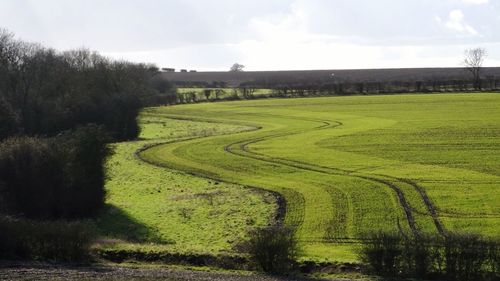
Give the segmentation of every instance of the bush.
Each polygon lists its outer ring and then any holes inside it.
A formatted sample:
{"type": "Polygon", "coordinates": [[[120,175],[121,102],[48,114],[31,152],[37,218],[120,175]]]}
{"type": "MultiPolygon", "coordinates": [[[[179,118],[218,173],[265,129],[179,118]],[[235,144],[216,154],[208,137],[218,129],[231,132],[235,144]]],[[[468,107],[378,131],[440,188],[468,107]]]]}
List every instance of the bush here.
{"type": "Polygon", "coordinates": [[[52,208],[57,205],[56,196],[62,187],[62,182],[61,165],[55,154],[47,141],[38,138],[22,137],[17,137],[8,139],[0,144],[0,196],[4,205],[3,210],[15,215],[22,214],[28,217],[41,217],[45,218],[54,216],[52,208]]]}
{"type": "Polygon", "coordinates": [[[393,275],[397,273],[399,269],[398,266],[398,259],[401,255],[403,251],[403,248],[401,244],[401,238],[398,234],[382,233],[376,233],[378,234],[373,234],[368,237],[369,242],[363,245],[361,252],[361,260],[364,262],[369,264],[376,273],[384,275],[393,275]]]}
{"type": "Polygon", "coordinates": [[[94,123],[103,122],[106,130],[110,132],[112,136],[115,140],[131,140],[137,138],[140,132],[140,128],[137,119],[141,106],[141,101],[137,96],[131,95],[115,95],[104,105],[101,106],[100,120],[95,120],[94,123]]]}
{"type": "Polygon", "coordinates": [[[104,206],[105,193],[104,188],[105,173],[104,168],[104,162],[110,151],[106,145],[106,135],[100,127],[93,125],[89,125],[71,132],[67,132],[51,139],[24,137],[11,138],[0,144],[0,200],[3,204],[3,211],[15,215],[21,215],[28,218],[37,219],[83,218],[93,216],[104,206]]]}
{"type": "Polygon", "coordinates": [[[295,264],[298,253],[298,243],[296,238],[294,229],[286,227],[276,226],[261,228],[251,231],[249,241],[245,245],[246,250],[250,255],[251,259],[265,272],[276,274],[286,273],[292,269],[295,264]]]}
{"type": "Polygon", "coordinates": [[[442,239],[438,237],[427,236],[423,237],[415,237],[412,239],[404,238],[400,241],[403,243],[402,262],[402,267],[401,272],[406,272],[416,277],[423,278],[433,274],[433,266],[441,267],[442,260],[441,259],[441,252],[442,239]]]}
{"type": "Polygon", "coordinates": [[[19,117],[14,111],[11,105],[4,99],[0,95],[0,140],[4,139],[11,135],[18,133],[19,121],[19,117]]]}
{"type": "Polygon", "coordinates": [[[466,234],[464,235],[452,235],[447,237],[444,241],[444,252],[446,276],[451,280],[461,280],[465,281],[480,280],[488,263],[488,258],[489,245],[488,241],[482,239],[477,235],[466,234]]]}
{"type": "Polygon", "coordinates": [[[55,218],[84,218],[97,215],[100,210],[104,207],[105,197],[105,192],[104,188],[105,180],[105,163],[106,159],[112,152],[107,143],[109,138],[103,127],[91,124],[86,126],[80,127],[73,131],[64,133],[51,140],[53,146],[62,166],[61,171],[63,175],[63,188],[56,196],[59,200],[60,209],[55,218]]]}
{"type": "Polygon", "coordinates": [[[151,86],[157,91],[161,94],[165,94],[169,92],[175,92],[175,88],[173,84],[171,82],[161,75],[157,74],[151,78],[151,86]]]}
{"type": "Polygon", "coordinates": [[[86,261],[89,257],[89,249],[92,238],[91,233],[83,223],[75,222],[37,222],[25,220],[16,220],[0,217],[0,259],[12,259],[53,261],[74,262],[86,261]]]}
{"type": "Polygon", "coordinates": [[[397,276],[427,278],[439,277],[454,281],[499,280],[500,275],[499,268],[499,257],[500,245],[499,241],[488,240],[477,235],[449,233],[445,236],[423,236],[409,238],[398,234],[377,233],[368,236],[369,240],[362,248],[360,252],[361,259],[369,265],[375,273],[388,276],[397,276]]]}

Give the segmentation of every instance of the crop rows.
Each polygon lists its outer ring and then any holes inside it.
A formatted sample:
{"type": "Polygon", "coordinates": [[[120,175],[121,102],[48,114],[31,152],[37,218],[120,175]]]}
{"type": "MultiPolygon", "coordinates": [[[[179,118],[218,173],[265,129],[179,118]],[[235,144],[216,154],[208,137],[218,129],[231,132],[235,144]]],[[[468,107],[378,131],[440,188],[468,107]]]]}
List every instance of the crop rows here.
{"type": "MultiPolygon", "coordinates": [[[[462,142],[446,137],[447,132],[457,127],[475,126],[479,123],[494,128],[500,118],[494,106],[500,102],[498,95],[454,95],[329,98],[255,101],[192,105],[148,109],[148,114],[159,114],[173,118],[188,118],[254,127],[251,131],[186,140],[153,147],[142,152],[141,157],[154,163],[195,175],[279,192],[285,203],[284,223],[297,227],[297,232],[303,244],[327,245],[348,242],[362,242],[365,233],[379,230],[403,232],[407,235],[463,230],[477,231],[489,235],[496,235],[499,228],[498,184],[499,174],[494,159],[482,163],[476,159],[462,159],[456,156],[466,146],[465,155],[474,149],[473,145],[482,142],[482,149],[489,149],[488,154],[498,152],[499,139],[494,133],[484,136],[479,134],[462,142]],[[416,152],[428,145],[438,142],[445,144],[451,157],[441,160],[442,151],[426,151],[424,159],[409,160],[405,153],[397,157],[391,154],[391,147],[405,145],[405,140],[393,143],[393,139],[405,134],[420,135],[430,128],[442,128],[439,138],[422,139],[416,152]],[[489,200],[482,201],[483,209],[478,211],[474,204],[489,196],[489,200]],[[456,111],[462,109],[467,111],[472,122],[456,111]],[[385,154],[369,150],[384,145],[385,154]],[[458,160],[468,163],[459,165],[473,169],[457,168],[458,160]],[[479,187],[470,183],[480,183],[479,187]]],[[[409,155],[413,146],[407,146],[409,155]]]]}

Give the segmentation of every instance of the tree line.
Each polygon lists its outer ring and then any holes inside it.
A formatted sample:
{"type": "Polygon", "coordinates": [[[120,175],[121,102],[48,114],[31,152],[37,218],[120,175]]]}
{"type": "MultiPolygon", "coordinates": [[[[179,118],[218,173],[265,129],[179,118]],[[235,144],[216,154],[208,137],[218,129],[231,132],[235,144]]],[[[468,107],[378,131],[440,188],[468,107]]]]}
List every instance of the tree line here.
{"type": "Polygon", "coordinates": [[[105,160],[112,152],[107,143],[133,139],[139,135],[140,129],[136,119],[142,106],[164,103],[171,90],[170,83],[159,83],[154,79],[159,72],[157,66],[112,60],[88,49],[80,49],[61,52],[41,45],[16,39],[13,34],[0,28],[0,258],[45,256],[37,251],[43,248],[48,256],[64,249],[60,242],[75,239],[71,252],[84,253],[84,249],[74,249],[74,245],[89,245],[77,239],[89,239],[88,236],[74,235],[81,226],[76,223],[64,228],[59,227],[61,223],[49,223],[45,221],[74,220],[94,217],[103,209],[105,198],[105,160]],[[36,236],[37,229],[44,229],[44,236],[36,236]]]}
{"type": "Polygon", "coordinates": [[[135,121],[139,108],[144,104],[155,102],[156,93],[152,86],[151,78],[157,71],[156,66],[111,60],[94,52],[84,49],[61,52],[32,43],[15,40],[13,34],[0,29],[0,109],[0,119],[1,125],[0,139],[16,134],[53,136],[62,131],[74,128],[78,125],[92,123],[101,124],[118,140],[133,139],[138,135],[139,129],[135,121]]]}
{"type": "MultiPolygon", "coordinates": [[[[483,91],[498,91],[500,88],[500,77],[489,76],[485,78],[477,80],[455,79],[448,80],[439,78],[426,80],[406,81],[351,81],[345,80],[318,82],[284,82],[268,80],[266,81],[259,81],[245,82],[234,88],[214,87],[217,83],[198,82],[194,83],[183,82],[178,85],[202,89],[198,91],[194,90],[172,94],[168,100],[167,104],[176,104],[193,103],[209,101],[240,100],[270,98],[282,98],[349,95],[391,94],[404,93],[435,93],[458,92],[483,91]],[[269,93],[255,95],[258,89],[268,89],[269,93]]],[[[172,83],[177,85],[177,81],[172,83]]]]}
{"type": "MultiPolygon", "coordinates": [[[[191,91],[179,93],[169,99],[169,103],[194,103],[204,101],[212,101],[246,99],[277,97],[295,97],[341,95],[370,94],[413,93],[448,92],[491,91],[498,91],[500,87],[500,77],[492,75],[484,75],[483,64],[487,54],[486,50],[482,48],[465,49],[462,63],[464,67],[463,75],[457,74],[452,76],[440,75],[435,75],[424,78],[410,77],[398,80],[387,77],[373,80],[359,79],[347,76],[332,74],[315,77],[295,75],[290,77],[269,76],[262,78],[256,78],[251,81],[243,82],[236,87],[228,89],[225,81],[172,81],[171,83],[179,87],[198,88],[204,88],[202,94],[196,94],[200,91],[191,91]],[[271,93],[255,95],[256,89],[269,89],[271,93]]],[[[242,72],[244,66],[236,63],[231,67],[229,72],[242,72]]],[[[157,80],[167,82],[167,78],[159,76],[157,80]]]]}
{"type": "Polygon", "coordinates": [[[366,235],[367,241],[360,249],[360,258],[368,265],[373,273],[384,276],[404,278],[416,278],[428,280],[473,281],[487,281],[500,280],[500,242],[496,239],[484,237],[476,234],[464,233],[447,233],[443,235],[421,235],[412,237],[397,233],[387,233],[381,232],[366,235]]]}

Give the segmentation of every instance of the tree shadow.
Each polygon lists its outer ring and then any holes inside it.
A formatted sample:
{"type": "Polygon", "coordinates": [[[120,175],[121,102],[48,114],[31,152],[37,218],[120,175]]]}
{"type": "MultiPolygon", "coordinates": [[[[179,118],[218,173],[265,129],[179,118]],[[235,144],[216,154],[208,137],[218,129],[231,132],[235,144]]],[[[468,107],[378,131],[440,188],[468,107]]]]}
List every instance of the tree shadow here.
{"type": "Polygon", "coordinates": [[[102,214],[96,221],[97,233],[101,236],[110,239],[117,239],[135,243],[142,243],[171,244],[175,242],[165,239],[160,236],[155,228],[146,225],[129,216],[125,211],[111,204],[106,204],[106,205],[102,214]]]}

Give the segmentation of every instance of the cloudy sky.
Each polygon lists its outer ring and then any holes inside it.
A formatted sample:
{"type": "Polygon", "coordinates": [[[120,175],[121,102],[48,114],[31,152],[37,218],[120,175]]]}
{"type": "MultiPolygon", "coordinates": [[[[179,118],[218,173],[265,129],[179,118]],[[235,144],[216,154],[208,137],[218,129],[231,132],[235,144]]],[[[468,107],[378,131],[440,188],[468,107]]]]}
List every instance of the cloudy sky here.
{"type": "Polygon", "coordinates": [[[0,27],[6,28],[23,40],[39,42],[61,50],[82,47],[86,47],[119,59],[155,63],[159,66],[205,70],[227,70],[232,63],[237,62],[245,65],[247,70],[324,69],[359,68],[420,67],[459,66],[465,48],[480,47],[487,49],[489,55],[484,65],[500,67],[500,0],[161,0],[0,0],[0,27]]]}

